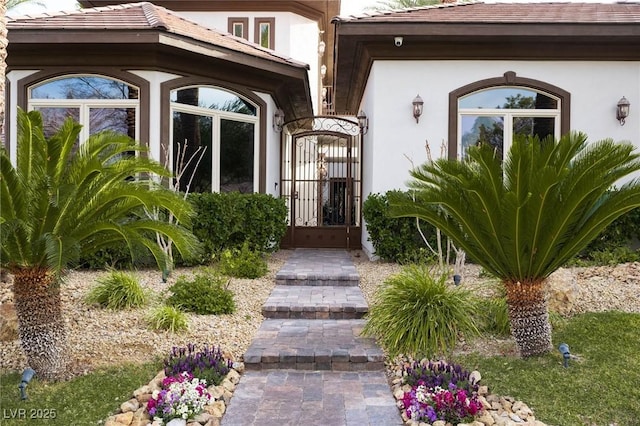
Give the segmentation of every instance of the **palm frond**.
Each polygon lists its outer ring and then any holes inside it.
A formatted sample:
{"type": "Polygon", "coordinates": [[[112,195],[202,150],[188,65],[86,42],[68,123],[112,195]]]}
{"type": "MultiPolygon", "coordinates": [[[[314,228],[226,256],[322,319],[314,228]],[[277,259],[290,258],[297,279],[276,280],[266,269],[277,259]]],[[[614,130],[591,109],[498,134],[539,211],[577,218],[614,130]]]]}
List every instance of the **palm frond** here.
{"type": "Polygon", "coordinates": [[[504,280],[515,282],[543,279],[581,250],[610,223],[621,215],[640,205],[640,184],[634,180],[619,189],[612,189],[615,183],[640,170],[639,154],[635,153],[633,145],[605,140],[588,144],[586,134],[570,133],[559,139],[516,138],[505,160],[496,157],[491,146],[471,147],[467,158],[461,162],[443,159],[427,163],[412,171],[413,180],[408,184],[415,195],[412,200],[401,196],[389,197],[394,216],[413,216],[427,221],[440,229],[488,271],[504,280]]]}

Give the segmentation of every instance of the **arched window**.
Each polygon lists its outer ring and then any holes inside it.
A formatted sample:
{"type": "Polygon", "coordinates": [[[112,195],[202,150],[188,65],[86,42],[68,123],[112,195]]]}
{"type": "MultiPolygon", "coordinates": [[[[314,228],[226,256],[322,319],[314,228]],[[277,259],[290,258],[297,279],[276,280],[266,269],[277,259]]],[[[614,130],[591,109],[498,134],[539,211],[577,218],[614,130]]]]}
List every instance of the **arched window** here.
{"type": "Polygon", "coordinates": [[[510,149],[514,136],[519,135],[537,136],[541,139],[550,136],[557,138],[569,131],[569,94],[561,89],[538,81],[516,77],[515,73],[509,72],[502,78],[485,80],[460,88],[449,95],[455,111],[451,117],[449,150],[451,158],[463,158],[469,146],[487,144],[493,146],[501,157],[510,149]]]}
{"type": "Polygon", "coordinates": [[[194,192],[236,192],[251,193],[258,189],[259,165],[256,160],[259,156],[258,108],[254,104],[232,92],[221,88],[204,86],[193,86],[170,90],[171,137],[171,164],[175,174],[179,176],[178,184],[179,190],[194,192]]]}
{"type": "Polygon", "coordinates": [[[112,78],[98,75],[67,75],[44,81],[29,87],[28,92],[28,109],[41,111],[44,126],[45,136],[49,137],[58,129],[67,117],[71,117],[83,126],[79,139],[83,142],[92,134],[108,129],[127,135],[134,139],[139,140],[139,88],[122,81],[112,78]]]}

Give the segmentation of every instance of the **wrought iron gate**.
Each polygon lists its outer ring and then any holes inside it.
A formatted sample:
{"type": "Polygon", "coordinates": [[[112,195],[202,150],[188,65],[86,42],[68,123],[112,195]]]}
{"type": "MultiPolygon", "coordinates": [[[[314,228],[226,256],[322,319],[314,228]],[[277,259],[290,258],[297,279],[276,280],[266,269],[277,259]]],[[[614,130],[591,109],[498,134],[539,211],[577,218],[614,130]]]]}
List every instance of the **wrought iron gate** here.
{"type": "Polygon", "coordinates": [[[317,117],[312,119],[299,120],[285,126],[282,154],[281,187],[281,195],[285,200],[289,209],[289,217],[288,230],[282,245],[287,247],[361,248],[361,139],[357,124],[348,120],[332,117],[317,117]]]}

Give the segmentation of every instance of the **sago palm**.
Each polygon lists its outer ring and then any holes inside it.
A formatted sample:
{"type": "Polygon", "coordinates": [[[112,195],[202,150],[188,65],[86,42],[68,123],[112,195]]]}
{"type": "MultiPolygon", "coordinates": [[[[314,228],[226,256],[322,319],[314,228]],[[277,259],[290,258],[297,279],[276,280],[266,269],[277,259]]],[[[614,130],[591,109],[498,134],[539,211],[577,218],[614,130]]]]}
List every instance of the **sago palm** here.
{"type": "Polygon", "coordinates": [[[21,343],[29,364],[42,379],[59,379],[67,373],[67,359],[65,355],[65,332],[59,287],[65,270],[82,256],[100,248],[117,244],[125,244],[130,248],[145,247],[151,251],[161,266],[167,261],[155,241],[156,232],[171,237],[180,252],[187,256],[197,250],[198,244],[194,236],[184,228],[146,217],[143,210],[156,207],[169,210],[184,224],[189,222],[191,208],[178,194],[162,188],[150,176],[167,176],[166,170],[159,164],[140,155],[143,150],[124,135],[108,132],[93,135],[79,147],[75,147],[81,126],[69,119],[54,136],[47,140],[43,135],[42,119],[38,112],[26,113],[20,110],[18,114],[17,162],[14,166],[6,152],[1,152],[0,206],[1,265],[13,274],[14,299],[18,318],[21,343]]]}
{"type": "Polygon", "coordinates": [[[415,201],[396,197],[390,201],[395,215],[420,217],[438,227],[485,269],[501,279],[505,287],[512,332],[522,356],[542,354],[550,349],[551,337],[545,293],[545,279],[580,251],[609,224],[618,217],[640,205],[640,188],[637,178],[615,189],[614,184],[640,170],[640,163],[632,145],[605,140],[588,144],[585,134],[571,133],[558,140],[530,138],[517,139],[503,162],[490,146],[472,147],[464,161],[439,160],[425,164],[412,172],[413,179],[409,186],[415,191],[415,201]]]}

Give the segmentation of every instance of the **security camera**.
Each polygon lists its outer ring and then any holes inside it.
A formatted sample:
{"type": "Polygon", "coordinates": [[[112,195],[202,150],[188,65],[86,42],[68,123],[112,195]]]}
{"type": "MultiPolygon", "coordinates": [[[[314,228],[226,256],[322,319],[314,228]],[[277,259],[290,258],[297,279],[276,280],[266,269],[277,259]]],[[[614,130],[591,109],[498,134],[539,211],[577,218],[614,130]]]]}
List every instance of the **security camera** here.
{"type": "Polygon", "coordinates": [[[403,43],[403,37],[394,37],[394,42],[396,47],[401,47],[403,43]]]}

